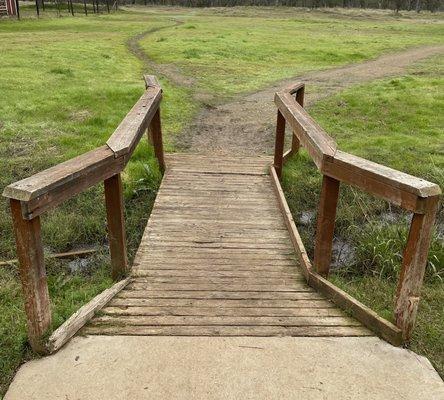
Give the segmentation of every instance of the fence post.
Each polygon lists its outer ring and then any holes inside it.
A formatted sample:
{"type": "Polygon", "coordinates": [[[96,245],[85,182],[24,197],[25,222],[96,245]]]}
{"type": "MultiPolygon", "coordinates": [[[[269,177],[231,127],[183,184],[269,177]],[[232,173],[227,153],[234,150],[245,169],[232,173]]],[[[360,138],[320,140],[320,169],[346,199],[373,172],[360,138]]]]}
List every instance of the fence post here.
{"type": "Polygon", "coordinates": [[[160,107],[159,107],[153,117],[150,126],[149,130],[154,148],[156,158],[157,158],[161,171],[164,172],[165,170],[165,164],[164,157],[163,144],[161,124],[160,111],[160,107]]]}
{"type": "Polygon", "coordinates": [[[414,326],[420,297],[420,293],[425,271],[430,244],[439,201],[439,196],[435,196],[427,199],[425,214],[414,214],[412,220],[406,246],[404,250],[403,258],[400,276],[397,289],[395,309],[394,313],[396,324],[402,331],[404,341],[408,341],[414,326]]]}
{"type": "Polygon", "coordinates": [[[112,271],[112,277],[115,281],[121,278],[127,273],[127,262],[126,237],[124,223],[124,208],[122,183],[120,174],[116,174],[104,181],[107,218],[112,271]]]}
{"type": "Polygon", "coordinates": [[[317,224],[314,255],[314,264],[318,273],[323,276],[328,276],[331,262],[332,250],[336,213],[339,191],[340,182],[333,178],[323,175],[322,187],[321,192],[317,220],[317,224]]]}
{"type": "Polygon", "coordinates": [[[286,122],[284,117],[278,109],[277,113],[276,132],[275,144],[274,161],[274,166],[278,177],[280,180],[282,176],[283,160],[284,143],[285,137],[285,126],[286,122]]]}
{"type": "Polygon", "coordinates": [[[30,220],[25,220],[22,215],[21,202],[17,200],[11,199],[10,203],[17,249],[17,253],[20,266],[20,277],[23,291],[27,321],[27,328],[29,341],[33,350],[39,353],[43,354],[47,352],[45,345],[45,337],[50,328],[51,322],[51,313],[50,304],[44,260],[43,247],[41,237],[41,231],[40,218],[36,217],[30,220]]]}
{"type": "MultiPolygon", "coordinates": [[[[292,135],[292,139],[291,150],[290,154],[296,154],[299,150],[300,146],[300,142],[297,136],[293,133],[292,135]]],[[[300,105],[302,107],[304,106],[304,102],[305,86],[301,86],[296,93],[296,100],[300,105]]]]}

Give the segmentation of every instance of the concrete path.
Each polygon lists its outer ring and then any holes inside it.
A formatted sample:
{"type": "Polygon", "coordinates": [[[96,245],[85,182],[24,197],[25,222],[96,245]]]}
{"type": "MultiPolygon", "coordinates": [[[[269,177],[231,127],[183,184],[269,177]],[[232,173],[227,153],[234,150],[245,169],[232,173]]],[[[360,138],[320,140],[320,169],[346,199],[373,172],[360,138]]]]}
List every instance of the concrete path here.
{"type": "Polygon", "coordinates": [[[394,347],[376,338],[301,338],[278,337],[268,338],[236,337],[230,338],[176,337],[91,336],[75,338],[64,348],[54,355],[27,363],[20,368],[4,400],[39,400],[150,399],[157,400],[186,399],[243,399],[299,399],[303,400],[320,399],[360,399],[444,400],[444,384],[426,358],[421,357],[410,351],[394,347]]]}

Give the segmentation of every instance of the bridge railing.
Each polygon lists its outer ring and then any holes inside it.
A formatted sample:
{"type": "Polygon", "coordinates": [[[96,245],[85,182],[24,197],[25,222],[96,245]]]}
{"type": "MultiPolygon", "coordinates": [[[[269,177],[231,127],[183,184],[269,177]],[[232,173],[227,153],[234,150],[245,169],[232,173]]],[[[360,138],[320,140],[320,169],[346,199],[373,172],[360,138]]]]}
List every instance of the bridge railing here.
{"type": "MultiPolygon", "coordinates": [[[[318,209],[313,268],[291,217],[289,223],[294,232],[294,243],[299,249],[299,253],[308,281],[330,295],[334,301],[348,308],[359,319],[388,340],[397,344],[408,341],[415,322],[430,243],[441,191],[438,185],[350,154],[340,151],[335,142],[309,115],[303,107],[304,95],[304,84],[298,83],[275,94],[275,103],[278,109],[273,173],[277,179],[281,179],[283,162],[291,155],[296,153],[301,145],[305,148],[323,176],[322,185],[318,209]],[[340,182],[352,185],[412,212],[413,216],[403,258],[396,296],[394,311],[395,326],[379,317],[373,312],[337,288],[325,279],[329,273],[340,182]],[[286,122],[293,132],[291,149],[284,154],[284,139],[286,122]]],[[[288,205],[284,204],[285,212],[289,212],[288,205]]],[[[281,186],[277,183],[279,192],[281,186]]]]}
{"type": "Polygon", "coordinates": [[[162,90],[155,76],[145,76],[146,90],[117,128],[105,145],[10,185],[4,189],[3,196],[9,198],[10,202],[20,270],[20,276],[23,289],[27,319],[28,338],[33,349],[43,354],[47,351],[44,341],[51,324],[51,313],[44,259],[41,231],[40,215],[49,210],[54,208],[66,200],[103,181],[104,183],[109,241],[113,279],[117,280],[127,273],[127,260],[122,183],[120,173],[125,167],[144,132],[148,129],[161,170],[165,170],[160,113],[160,104],[162,97],[162,90]]]}

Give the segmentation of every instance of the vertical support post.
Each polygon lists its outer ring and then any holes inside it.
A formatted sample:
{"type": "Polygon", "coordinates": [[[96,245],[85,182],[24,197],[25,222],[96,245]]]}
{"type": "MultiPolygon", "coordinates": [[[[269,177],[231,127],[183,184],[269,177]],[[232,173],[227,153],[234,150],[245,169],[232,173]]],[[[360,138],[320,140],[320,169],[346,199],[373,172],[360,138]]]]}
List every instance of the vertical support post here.
{"type": "Polygon", "coordinates": [[[278,178],[280,179],[282,178],[283,158],[284,145],[285,133],[285,118],[278,109],[277,115],[276,130],[275,146],[274,159],[274,165],[278,178]]]}
{"type": "Polygon", "coordinates": [[[127,271],[126,237],[124,223],[124,213],[123,194],[122,183],[120,174],[117,174],[104,181],[106,207],[108,228],[109,241],[111,257],[112,275],[113,280],[117,280],[124,276],[127,271]]]}
{"type": "Polygon", "coordinates": [[[110,13],[109,0],[106,0],[107,13],[109,14],[110,13]]]}
{"type": "Polygon", "coordinates": [[[43,354],[47,352],[44,341],[51,324],[51,316],[50,303],[44,260],[40,221],[39,216],[29,220],[25,220],[22,215],[21,203],[17,200],[11,199],[10,203],[12,214],[15,237],[20,268],[20,274],[25,304],[25,310],[27,318],[27,329],[29,341],[34,351],[43,354]]]}
{"type": "MultiPolygon", "coordinates": [[[[296,135],[293,132],[292,137],[292,141],[291,150],[290,154],[294,154],[298,152],[300,147],[300,142],[296,135]]],[[[304,100],[305,88],[303,85],[296,93],[296,100],[301,106],[302,108],[304,105],[304,100]]]]}
{"type": "Polygon", "coordinates": [[[334,233],[335,222],[340,182],[333,178],[324,175],[323,178],[317,220],[317,224],[314,255],[314,264],[318,273],[323,276],[328,276],[331,262],[332,248],[334,233]]]}
{"type": "Polygon", "coordinates": [[[439,196],[435,196],[427,199],[425,214],[414,214],[411,224],[407,242],[404,252],[400,276],[397,289],[395,309],[394,313],[396,324],[402,331],[404,342],[409,340],[415,323],[420,297],[420,293],[424,276],[431,239],[439,201],[439,196]]]}
{"type": "Polygon", "coordinates": [[[86,0],[84,0],[84,12],[86,17],[88,14],[87,9],[87,5],[86,0]]]}
{"type": "Polygon", "coordinates": [[[19,4],[19,0],[15,0],[16,9],[17,19],[20,20],[20,15],[19,4]]]}
{"type": "Polygon", "coordinates": [[[40,14],[38,0],[35,1],[36,8],[36,12],[38,19],[40,14]]]}
{"type": "Polygon", "coordinates": [[[160,107],[159,107],[153,117],[150,126],[149,130],[151,135],[152,141],[154,147],[155,155],[158,161],[161,171],[164,172],[165,170],[165,163],[164,158],[163,143],[161,125],[160,111],[160,107]]]}

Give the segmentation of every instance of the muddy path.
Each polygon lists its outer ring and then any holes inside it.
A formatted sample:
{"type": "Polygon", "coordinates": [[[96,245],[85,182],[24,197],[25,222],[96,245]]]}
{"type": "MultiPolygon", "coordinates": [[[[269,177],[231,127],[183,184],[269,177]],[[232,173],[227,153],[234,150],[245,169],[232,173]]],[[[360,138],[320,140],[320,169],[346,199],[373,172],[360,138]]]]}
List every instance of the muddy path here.
{"type": "Polygon", "coordinates": [[[350,86],[371,81],[376,79],[393,76],[398,76],[406,72],[408,67],[419,61],[444,52],[444,46],[427,46],[408,50],[401,52],[382,56],[377,59],[333,69],[313,72],[282,81],[263,90],[243,96],[224,104],[203,109],[195,120],[176,140],[176,146],[179,150],[200,153],[235,154],[253,155],[273,152],[276,111],[273,101],[274,94],[278,89],[296,81],[303,81],[307,84],[305,104],[309,106],[321,99],[332,95],[350,86]]]}

